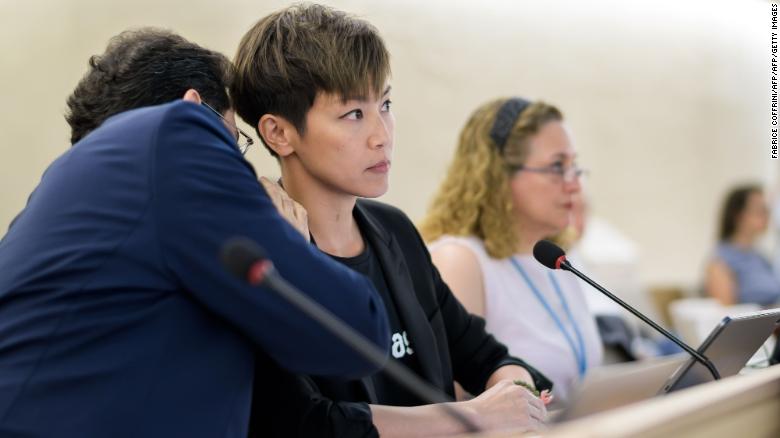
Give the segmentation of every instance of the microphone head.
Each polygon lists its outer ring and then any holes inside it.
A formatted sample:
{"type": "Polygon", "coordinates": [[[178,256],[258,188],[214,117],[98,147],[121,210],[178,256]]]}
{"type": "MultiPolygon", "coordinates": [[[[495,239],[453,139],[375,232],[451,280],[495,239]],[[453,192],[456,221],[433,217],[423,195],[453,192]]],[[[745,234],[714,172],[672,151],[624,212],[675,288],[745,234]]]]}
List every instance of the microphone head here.
{"type": "Polygon", "coordinates": [[[534,258],[543,265],[551,269],[560,269],[560,265],[565,261],[565,252],[559,246],[548,240],[541,240],[534,245],[533,252],[534,258]]]}
{"type": "Polygon", "coordinates": [[[246,281],[250,278],[250,272],[257,263],[265,260],[266,256],[265,251],[257,243],[250,239],[245,237],[233,237],[226,242],[222,247],[220,253],[220,258],[223,265],[228,271],[240,279],[246,281]]]}

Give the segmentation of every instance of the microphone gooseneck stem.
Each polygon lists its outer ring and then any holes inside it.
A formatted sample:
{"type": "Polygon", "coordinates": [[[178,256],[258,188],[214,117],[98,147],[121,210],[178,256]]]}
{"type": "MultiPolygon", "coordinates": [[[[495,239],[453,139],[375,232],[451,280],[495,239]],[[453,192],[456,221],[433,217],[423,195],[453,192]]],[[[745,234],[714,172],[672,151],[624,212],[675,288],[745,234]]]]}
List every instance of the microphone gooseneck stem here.
{"type": "Polygon", "coordinates": [[[480,428],[457,408],[451,404],[452,400],[404,366],[392,359],[386,361],[386,353],[380,349],[318,303],[307,297],[275,272],[274,268],[270,266],[265,273],[262,283],[279,294],[286,300],[336,336],[370,362],[374,364],[409,391],[422,400],[430,404],[435,404],[464,427],[468,433],[481,432],[480,428]]]}
{"type": "Polygon", "coordinates": [[[708,369],[716,381],[720,379],[720,375],[716,368],[712,362],[659,325],[607,290],[577,270],[565,259],[560,265],[560,268],[569,271],[617,303],[638,318],[672,341],[688,353],[708,369]]]}

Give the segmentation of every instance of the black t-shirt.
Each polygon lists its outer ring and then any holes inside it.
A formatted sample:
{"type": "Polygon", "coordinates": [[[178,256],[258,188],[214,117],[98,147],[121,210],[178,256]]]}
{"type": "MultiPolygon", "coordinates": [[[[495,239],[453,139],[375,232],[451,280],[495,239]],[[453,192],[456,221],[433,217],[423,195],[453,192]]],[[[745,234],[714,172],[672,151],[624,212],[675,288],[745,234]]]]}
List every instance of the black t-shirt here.
{"type": "MultiPolygon", "coordinates": [[[[414,372],[419,375],[419,365],[414,349],[414,340],[410,338],[404,326],[403,319],[398,313],[396,304],[390,293],[387,281],[380,262],[368,241],[366,241],[364,251],[357,256],[345,258],[330,255],[331,258],[364,275],[370,279],[383,300],[387,311],[391,335],[391,360],[397,360],[414,372]]],[[[369,377],[373,382],[379,404],[398,406],[410,406],[419,405],[423,402],[407,391],[383,371],[369,377]]],[[[323,394],[327,397],[342,401],[367,401],[361,396],[363,392],[357,382],[345,382],[332,379],[314,378],[323,394]]]]}

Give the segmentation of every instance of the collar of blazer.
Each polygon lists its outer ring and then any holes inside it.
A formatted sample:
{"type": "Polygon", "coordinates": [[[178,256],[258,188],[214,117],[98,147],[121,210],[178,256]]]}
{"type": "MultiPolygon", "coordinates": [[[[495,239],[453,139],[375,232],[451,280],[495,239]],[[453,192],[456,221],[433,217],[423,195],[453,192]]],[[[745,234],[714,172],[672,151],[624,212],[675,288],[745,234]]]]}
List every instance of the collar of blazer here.
{"type": "MultiPolygon", "coordinates": [[[[371,211],[370,204],[358,201],[356,205],[354,215],[364,237],[375,252],[387,280],[389,292],[393,298],[398,314],[410,339],[419,364],[421,377],[439,389],[444,388],[442,365],[436,338],[427,317],[418,300],[411,274],[406,263],[406,258],[394,236],[383,226],[380,219],[371,211]]],[[[373,396],[373,384],[369,383],[370,377],[363,379],[369,394],[373,396]]]]}

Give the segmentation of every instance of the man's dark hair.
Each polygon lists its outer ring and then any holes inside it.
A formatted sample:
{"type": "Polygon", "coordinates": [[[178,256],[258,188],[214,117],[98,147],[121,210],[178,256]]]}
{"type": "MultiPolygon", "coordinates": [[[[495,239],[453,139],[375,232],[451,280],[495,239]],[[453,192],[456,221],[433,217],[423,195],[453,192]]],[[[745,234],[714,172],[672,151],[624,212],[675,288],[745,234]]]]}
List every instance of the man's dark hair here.
{"type": "Polygon", "coordinates": [[[181,98],[189,88],[197,90],[204,101],[221,113],[231,107],[226,89],[230,84],[233,74],[232,64],[224,55],[197,45],[170,31],[153,28],[142,28],[123,32],[112,38],[103,54],[92,56],[89,61],[89,70],[66,101],[69,109],[65,117],[71,128],[71,144],[76,143],[114,114],[141,107],[162,104],[181,98]]]}

